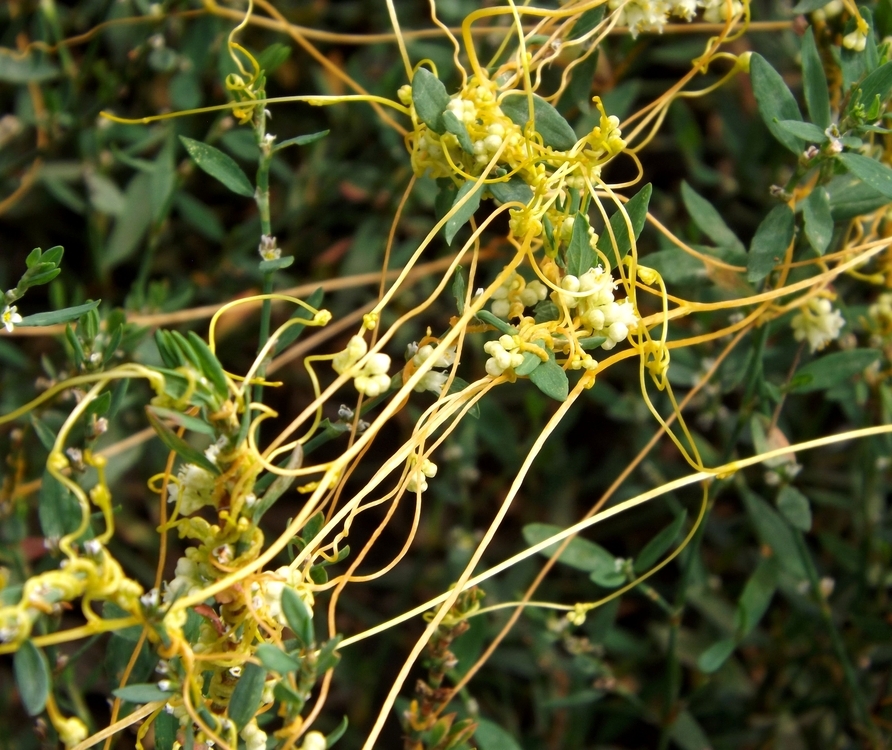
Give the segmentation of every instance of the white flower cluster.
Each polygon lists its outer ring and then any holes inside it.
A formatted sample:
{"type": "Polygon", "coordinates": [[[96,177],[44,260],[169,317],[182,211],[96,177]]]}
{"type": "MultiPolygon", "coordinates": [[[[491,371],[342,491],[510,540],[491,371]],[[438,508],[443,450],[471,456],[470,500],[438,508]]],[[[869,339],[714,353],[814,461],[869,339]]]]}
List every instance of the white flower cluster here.
{"type": "MultiPolygon", "coordinates": [[[[391,381],[390,377],[387,373],[391,364],[389,355],[382,353],[375,353],[369,357],[362,369],[354,377],[354,385],[359,392],[370,398],[376,397],[388,389],[391,381]]],[[[361,336],[355,335],[350,340],[346,349],[336,355],[332,361],[333,370],[342,375],[367,353],[368,349],[366,342],[361,336]]]]}
{"type": "MultiPolygon", "coordinates": [[[[202,507],[213,504],[213,497],[215,485],[215,476],[207,470],[195,464],[187,463],[180,466],[177,476],[168,486],[168,502],[178,502],[178,514],[185,516],[190,515],[202,507]]],[[[217,464],[217,458],[221,449],[220,443],[209,446],[204,455],[213,463],[217,464]]]]}
{"type": "Polygon", "coordinates": [[[240,735],[245,742],[246,750],[265,750],[267,741],[267,734],[256,725],[256,720],[252,720],[241,730],[240,735]]]}
{"type": "Polygon", "coordinates": [[[830,300],[823,298],[811,298],[791,322],[795,340],[800,341],[807,340],[812,352],[823,349],[829,342],[837,338],[845,322],[840,312],[833,309],[830,300]]]}
{"type": "Polygon", "coordinates": [[[409,480],[407,484],[407,489],[409,492],[426,491],[428,487],[427,479],[436,476],[438,467],[434,463],[427,459],[423,460],[420,466],[417,465],[417,457],[413,454],[409,460],[413,464],[409,480]]]}
{"type": "MultiPolygon", "coordinates": [[[[439,396],[442,392],[448,378],[448,372],[432,369],[424,375],[416,386],[414,390],[420,392],[428,390],[439,396]]],[[[419,348],[414,344],[415,352],[411,362],[417,369],[434,355],[435,348],[429,343],[419,348]]],[[[446,368],[452,366],[456,357],[456,347],[452,347],[438,351],[433,368],[446,368]]]]}
{"type": "Polygon", "coordinates": [[[730,17],[740,13],[744,5],[738,0],[610,0],[609,5],[611,10],[619,10],[618,24],[628,26],[633,37],[642,32],[662,32],[671,15],[688,21],[692,21],[698,10],[702,8],[704,20],[710,23],[724,22],[730,17]]]}
{"type": "Polygon", "coordinates": [[[186,549],[185,556],[178,559],[173,580],[169,582],[164,592],[163,599],[164,603],[170,603],[183,596],[189,596],[204,588],[213,580],[212,571],[208,565],[199,561],[198,557],[200,553],[198,548],[191,547],[186,549]]]}
{"type": "Polygon", "coordinates": [[[607,339],[601,345],[602,349],[609,350],[615,347],[617,343],[626,339],[630,331],[637,329],[639,317],[630,300],[615,301],[613,289],[618,285],[611,275],[599,266],[590,269],[579,277],[568,275],[562,279],[560,287],[571,294],[557,293],[555,301],[569,309],[577,309],[581,321],[592,330],[592,336],[603,336],[607,339]]]}
{"type": "Polygon", "coordinates": [[[295,591],[303,602],[312,610],[314,599],[312,591],[304,582],[301,571],[283,566],[275,570],[276,579],[265,579],[251,584],[252,604],[255,610],[266,615],[270,619],[274,620],[284,627],[288,624],[283,612],[281,603],[283,590],[287,586],[295,591]]]}
{"type": "Polygon", "coordinates": [[[876,300],[868,309],[868,316],[876,326],[882,334],[892,331],[892,293],[887,292],[879,296],[876,300]]]}
{"type": "MultiPolygon", "coordinates": [[[[544,300],[548,292],[547,287],[541,282],[537,280],[526,282],[518,273],[514,272],[492,294],[491,312],[496,316],[507,320],[512,311],[512,306],[518,305],[523,308],[534,306],[538,302],[544,300]]],[[[514,313],[519,317],[523,310],[515,308],[514,313]]]]}
{"type": "Polygon", "coordinates": [[[515,337],[505,334],[496,341],[489,341],[484,346],[484,351],[492,356],[485,362],[485,369],[488,374],[494,377],[501,375],[507,370],[519,366],[523,361],[523,354],[520,350],[518,341],[515,337]]]}

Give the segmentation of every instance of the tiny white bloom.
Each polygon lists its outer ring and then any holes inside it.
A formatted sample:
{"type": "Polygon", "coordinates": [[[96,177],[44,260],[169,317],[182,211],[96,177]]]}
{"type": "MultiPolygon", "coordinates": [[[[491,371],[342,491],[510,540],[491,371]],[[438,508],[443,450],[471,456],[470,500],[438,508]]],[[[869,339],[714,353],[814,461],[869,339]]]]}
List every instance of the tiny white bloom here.
{"type": "Polygon", "coordinates": [[[17,311],[17,307],[7,305],[2,314],[2,323],[8,333],[13,332],[15,325],[22,322],[22,316],[17,311]]]}

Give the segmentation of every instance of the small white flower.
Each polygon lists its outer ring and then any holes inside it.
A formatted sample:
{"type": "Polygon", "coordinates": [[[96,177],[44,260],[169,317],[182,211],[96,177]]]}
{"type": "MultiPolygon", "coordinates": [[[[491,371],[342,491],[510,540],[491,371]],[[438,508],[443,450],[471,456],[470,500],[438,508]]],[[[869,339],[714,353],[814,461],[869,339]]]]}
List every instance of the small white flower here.
{"type": "Polygon", "coordinates": [[[811,352],[820,351],[831,341],[837,338],[845,322],[840,312],[833,309],[830,300],[823,298],[812,298],[801,308],[799,313],[790,321],[794,332],[794,338],[798,341],[808,340],[811,352]]]}
{"type": "Polygon", "coordinates": [[[241,730],[240,734],[246,745],[246,750],[265,750],[267,741],[267,734],[256,725],[256,720],[253,720],[241,730]]]}
{"type": "Polygon", "coordinates": [[[22,316],[17,311],[17,307],[7,305],[4,310],[0,318],[7,332],[11,333],[14,329],[14,325],[22,323],[22,316]]]}

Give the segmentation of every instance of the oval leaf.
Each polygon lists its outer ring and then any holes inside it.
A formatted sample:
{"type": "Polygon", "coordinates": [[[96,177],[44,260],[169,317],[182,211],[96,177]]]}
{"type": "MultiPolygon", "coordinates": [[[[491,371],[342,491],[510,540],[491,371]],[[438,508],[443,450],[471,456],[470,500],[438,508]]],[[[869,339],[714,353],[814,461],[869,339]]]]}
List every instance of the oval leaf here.
{"type": "Polygon", "coordinates": [[[717,671],[734,651],[736,647],[736,640],[729,638],[716,642],[700,655],[697,661],[698,668],[703,672],[708,674],[717,671]]]}
{"type": "Polygon", "coordinates": [[[241,675],[232,693],[228,709],[229,718],[235,723],[239,730],[243,729],[253,718],[261,702],[267,671],[261,666],[249,662],[244,665],[241,675]]]}
{"type": "Polygon", "coordinates": [[[291,587],[285,586],[282,592],[282,611],[291,629],[302,644],[307,647],[311,646],[315,640],[312,619],[312,612],[308,606],[291,587]]]}
{"type": "Polygon", "coordinates": [[[284,674],[297,670],[300,666],[300,662],[296,659],[275,646],[267,643],[263,643],[258,646],[255,653],[262,663],[268,670],[284,674]]]}
{"type": "Polygon", "coordinates": [[[809,27],[802,38],[801,51],[804,91],[807,107],[812,120],[820,129],[827,129],[831,123],[831,113],[827,81],[822,62],[815,42],[813,28],[809,27]]]}
{"type": "Polygon", "coordinates": [[[60,324],[76,320],[84,314],[97,308],[102,300],[88,302],[84,304],[55,311],[39,313],[23,317],[18,326],[32,326],[36,327],[60,324]]]}
{"type": "Polygon", "coordinates": [[[673,544],[679,535],[687,516],[687,511],[682,511],[671,524],[660,532],[644,547],[635,560],[634,569],[636,573],[641,573],[651,568],[673,544]]]}
{"type": "Polygon", "coordinates": [[[720,247],[727,247],[740,252],[746,251],[743,244],[725,222],[713,205],[690,187],[684,180],[681,186],[682,198],[690,217],[702,232],[720,247]]]}
{"type": "Polygon", "coordinates": [[[794,527],[803,532],[810,531],[812,523],[812,516],[810,504],[808,498],[795,488],[786,484],[778,494],[777,503],[778,509],[785,519],[794,527]]]}
{"type": "Polygon", "coordinates": [[[565,371],[551,359],[535,367],[530,374],[529,378],[543,394],[558,401],[565,401],[569,393],[569,382],[565,371]]]}
{"type": "Polygon", "coordinates": [[[521,750],[521,747],[513,737],[501,727],[493,722],[485,719],[479,719],[477,727],[474,734],[474,741],[479,750],[521,750]]]}
{"type": "Polygon", "coordinates": [[[254,197],[254,189],[244,172],[233,159],[218,149],[209,145],[180,135],[180,139],[190,156],[202,170],[216,179],[236,194],[248,197],[254,197]]]}
{"type": "Polygon", "coordinates": [[[526,205],[533,199],[533,190],[522,179],[515,175],[506,182],[492,183],[486,186],[494,198],[502,204],[517,201],[526,205]]]}
{"type": "MultiPolygon", "coordinates": [[[[601,571],[612,571],[616,569],[615,557],[600,545],[580,537],[574,537],[562,553],[558,561],[576,569],[590,573],[601,571]]],[[[523,526],[523,535],[527,545],[535,545],[563,531],[562,527],[552,524],[534,523],[523,526]]],[[[549,557],[554,553],[560,543],[556,543],[540,551],[541,556],[549,557]]]]}
{"type": "Polygon", "coordinates": [[[13,662],[16,681],[22,702],[29,716],[36,716],[44,710],[50,688],[50,674],[48,662],[43,652],[30,641],[24,641],[14,655],[13,662]]]}
{"type": "Polygon", "coordinates": [[[446,131],[450,133],[456,137],[462,149],[469,154],[473,154],[473,144],[465,124],[452,112],[447,110],[442,113],[442,121],[446,131]]]}
{"type": "Polygon", "coordinates": [[[834,227],[834,222],[831,211],[828,193],[824,187],[816,187],[808,196],[803,203],[803,216],[805,223],[805,233],[810,244],[818,255],[823,255],[831,241],[834,227]]]}
{"type": "Polygon", "coordinates": [[[813,124],[796,120],[779,120],[775,123],[782,130],[806,141],[816,143],[821,143],[827,140],[827,136],[821,128],[813,124]]]}
{"type": "Polygon", "coordinates": [[[793,238],[795,219],[793,212],[787,205],[779,205],[774,208],[759,225],[751,244],[747,262],[747,279],[752,282],[761,280],[770,273],[774,266],[780,262],[793,238]]]}
{"type": "MultiPolygon", "coordinates": [[[[610,224],[615,242],[615,249],[609,232],[605,229],[600,236],[596,246],[611,259],[615,267],[618,265],[631,249],[631,243],[627,225],[625,219],[620,211],[616,211],[610,218],[610,224]]],[[[649,183],[642,187],[640,191],[626,203],[625,208],[631,222],[635,240],[639,237],[645,225],[653,186],[649,183]]]]}
{"type": "Polygon", "coordinates": [[[771,133],[787,148],[798,155],[804,148],[803,141],[778,126],[776,120],[802,120],[801,113],[794,97],[781,76],[761,55],[753,52],[750,63],[751,80],[760,115],[771,133]]]}
{"type": "Polygon", "coordinates": [[[589,221],[583,212],[577,212],[573,225],[571,237],[566,253],[566,267],[567,273],[577,277],[583,275],[596,264],[597,258],[589,242],[589,221]]]}
{"type": "Polygon", "coordinates": [[[462,226],[469,221],[479,206],[482,193],[482,185],[472,181],[467,181],[461,187],[455,197],[453,204],[454,213],[446,222],[444,230],[446,241],[450,246],[455,235],[462,226]],[[459,208],[455,208],[470,192],[471,194],[459,208]]]}
{"type": "Polygon", "coordinates": [[[790,392],[803,393],[828,389],[841,383],[862,372],[881,356],[881,351],[873,349],[856,349],[847,351],[834,352],[821,357],[808,363],[799,369],[791,383],[790,392]]]}
{"type": "Polygon", "coordinates": [[[111,693],[116,697],[124,701],[138,704],[142,704],[157,701],[167,700],[173,693],[169,691],[161,690],[156,683],[143,683],[139,684],[128,685],[114,690],[111,693]]]}
{"type": "Polygon", "coordinates": [[[444,84],[430,71],[424,67],[420,67],[414,72],[411,83],[412,91],[412,98],[416,113],[420,120],[432,130],[440,135],[446,131],[442,116],[450,100],[449,96],[444,84]]]}
{"type": "Polygon", "coordinates": [[[842,153],[837,157],[849,171],[869,186],[887,198],[892,198],[892,169],[885,165],[871,158],[856,153],[842,153]]]}
{"type": "MultiPolygon", "coordinates": [[[[571,149],[575,146],[577,139],[575,132],[569,124],[553,106],[539,96],[533,95],[534,105],[534,128],[541,136],[544,145],[560,151],[566,151],[571,149]]],[[[513,122],[524,129],[529,121],[529,102],[526,94],[511,94],[501,101],[501,109],[513,122]]]]}

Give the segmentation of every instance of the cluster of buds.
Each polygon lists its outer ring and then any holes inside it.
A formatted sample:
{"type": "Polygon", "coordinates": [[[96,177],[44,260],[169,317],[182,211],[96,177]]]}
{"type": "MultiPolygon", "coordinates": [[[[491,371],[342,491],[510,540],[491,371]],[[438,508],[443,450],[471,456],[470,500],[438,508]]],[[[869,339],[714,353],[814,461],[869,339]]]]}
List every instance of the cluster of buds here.
{"type": "Polygon", "coordinates": [[[518,340],[512,336],[505,334],[495,341],[490,341],[484,344],[484,351],[491,355],[485,364],[485,369],[488,374],[494,377],[500,376],[507,370],[511,370],[523,363],[524,358],[518,340]]]}
{"type": "Polygon", "coordinates": [[[639,317],[631,301],[627,298],[618,303],[613,296],[617,283],[609,273],[599,266],[590,269],[581,276],[567,275],[561,280],[561,288],[565,291],[551,295],[557,304],[568,309],[575,309],[581,322],[591,330],[593,336],[602,336],[607,339],[600,346],[606,350],[612,349],[621,341],[625,340],[631,331],[637,329],[639,317]]]}
{"type": "MultiPolygon", "coordinates": [[[[359,392],[370,398],[374,398],[387,391],[390,385],[391,379],[387,373],[391,365],[390,356],[383,353],[376,353],[369,356],[364,365],[354,376],[354,385],[359,392]]],[[[355,335],[350,340],[346,349],[336,355],[332,363],[333,369],[339,374],[344,374],[354,366],[367,353],[368,349],[366,342],[361,336],[355,335]]]]}
{"type": "Polygon", "coordinates": [[[496,316],[505,319],[518,318],[522,317],[524,309],[531,307],[545,299],[548,293],[547,287],[541,282],[537,280],[526,282],[520,274],[514,271],[492,295],[491,311],[496,316]]]}
{"type": "Polygon", "coordinates": [[[810,298],[791,321],[794,337],[798,341],[808,341],[811,352],[820,351],[831,341],[836,339],[845,323],[841,314],[838,310],[834,310],[829,299],[818,297],[810,298]]]}
{"type": "Polygon", "coordinates": [[[417,456],[413,455],[409,458],[412,465],[410,469],[410,476],[407,485],[408,492],[423,492],[427,490],[428,486],[427,480],[436,476],[438,467],[428,459],[423,459],[419,465],[417,456]]]}
{"type": "MultiPolygon", "coordinates": [[[[448,373],[444,371],[431,369],[421,379],[415,387],[415,391],[420,392],[427,390],[440,396],[448,379],[448,373]]],[[[436,355],[433,345],[425,344],[420,347],[413,342],[406,353],[411,359],[412,366],[416,369],[436,355]]],[[[437,351],[435,363],[431,366],[435,368],[447,368],[452,366],[456,357],[456,346],[437,351]]]]}

